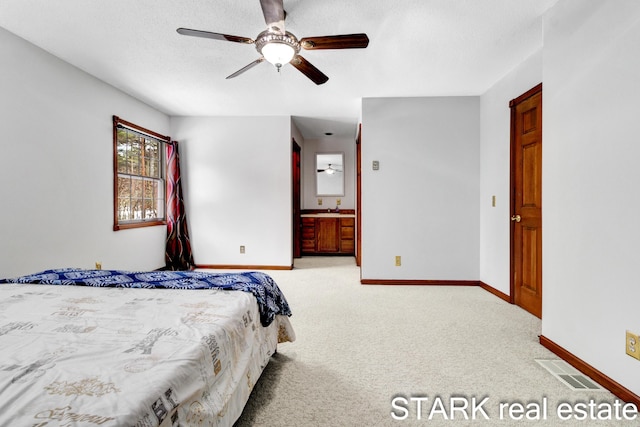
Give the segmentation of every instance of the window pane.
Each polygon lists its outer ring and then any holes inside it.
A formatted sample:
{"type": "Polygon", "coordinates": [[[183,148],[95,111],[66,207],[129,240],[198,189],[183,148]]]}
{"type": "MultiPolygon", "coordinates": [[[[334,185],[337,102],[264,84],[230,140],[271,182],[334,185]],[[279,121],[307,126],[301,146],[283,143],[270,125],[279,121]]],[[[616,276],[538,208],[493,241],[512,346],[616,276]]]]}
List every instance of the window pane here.
{"type": "Polygon", "coordinates": [[[155,203],[157,196],[156,192],[157,188],[154,181],[150,180],[144,180],[144,217],[148,219],[153,218],[157,218],[157,213],[155,203]]]}
{"type": "Polygon", "coordinates": [[[131,177],[132,183],[131,193],[131,197],[134,199],[142,199],[143,197],[143,181],[141,178],[137,177],[131,177]]]}
{"type": "Polygon", "coordinates": [[[164,200],[163,181],[147,179],[145,181],[144,192],[145,214],[147,219],[152,218],[164,218],[164,200]]]}
{"type": "Polygon", "coordinates": [[[152,219],[157,217],[156,215],[155,208],[153,202],[153,201],[146,199],[145,198],[143,207],[144,209],[144,218],[147,219],[152,219]]]}
{"type": "Polygon", "coordinates": [[[127,221],[132,219],[132,214],[130,200],[129,198],[118,198],[118,221],[127,221]]]}
{"type": "Polygon", "coordinates": [[[134,216],[130,219],[137,220],[142,220],[143,218],[143,201],[140,197],[140,199],[136,199],[132,198],[131,202],[132,206],[132,216],[134,216]]]}
{"type": "Polygon", "coordinates": [[[147,176],[154,178],[158,178],[160,177],[159,164],[155,159],[151,158],[147,160],[148,173],[147,176]]]}
{"type": "Polygon", "coordinates": [[[118,193],[119,197],[128,198],[130,197],[131,191],[131,179],[129,176],[123,175],[118,175],[118,193]]]}
{"type": "Polygon", "coordinates": [[[131,206],[130,202],[131,188],[131,178],[127,176],[118,175],[118,207],[117,216],[119,220],[127,220],[131,219],[131,206]]]}
{"type": "Polygon", "coordinates": [[[146,172],[145,176],[156,178],[160,178],[159,171],[159,160],[157,156],[157,143],[156,146],[146,150],[145,160],[146,172]]]}
{"type": "Polygon", "coordinates": [[[165,202],[164,198],[165,190],[165,184],[163,180],[154,180],[154,193],[155,197],[154,197],[158,218],[165,218],[165,202]]]}
{"type": "Polygon", "coordinates": [[[127,158],[128,144],[126,138],[127,131],[124,129],[117,129],[117,148],[116,146],[117,154],[117,172],[127,172],[127,158]]]}
{"type": "Polygon", "coordinates": [[[142,219],[142,208],[143,184],[141,179],[136,177],[131,177],[131,209],[132,215],[131,219],[136,220],[142,219]]]}
{"type": "Polygon", "coordinates": [[[135,137],[130,140],[130,149],[128,157],[129,167],[129,173],[135,175],[140,175],[141,171],[140,167],[141,159],[140,161],[141,148],[141,144],[139,138],[135,137]]]}
{"type": "Polygon", "coordinates": [[[158,168],[159,158],[159,142],[151,139],[144,139],[144,149],[143,156],[141,160],[142,162],[140,171],[140,175],[145,176],[159,178],[159,172],[158,168]]]}

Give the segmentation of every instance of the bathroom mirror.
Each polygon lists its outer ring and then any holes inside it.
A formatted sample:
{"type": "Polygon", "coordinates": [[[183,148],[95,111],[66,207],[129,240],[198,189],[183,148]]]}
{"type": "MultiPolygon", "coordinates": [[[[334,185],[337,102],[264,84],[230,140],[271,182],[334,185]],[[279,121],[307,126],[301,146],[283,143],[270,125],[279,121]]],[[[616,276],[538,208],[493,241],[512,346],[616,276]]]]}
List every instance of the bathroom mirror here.
{"type": "Polygon", "coordinates": [[[344,196],[344,153],[316,153],[316,196],[344,196]]]}

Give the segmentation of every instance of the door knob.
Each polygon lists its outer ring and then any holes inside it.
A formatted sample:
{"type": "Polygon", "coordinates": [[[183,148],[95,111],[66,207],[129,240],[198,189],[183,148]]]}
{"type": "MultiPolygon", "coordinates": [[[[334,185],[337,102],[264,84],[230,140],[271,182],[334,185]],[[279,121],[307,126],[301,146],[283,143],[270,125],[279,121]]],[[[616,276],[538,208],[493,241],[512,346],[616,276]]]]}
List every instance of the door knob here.
{"type": "Polygon", "coordinates": [[[511,220],[517,222],[517,223],[521,222],[521,216],[517,214],[511,217],[511,220]]]}

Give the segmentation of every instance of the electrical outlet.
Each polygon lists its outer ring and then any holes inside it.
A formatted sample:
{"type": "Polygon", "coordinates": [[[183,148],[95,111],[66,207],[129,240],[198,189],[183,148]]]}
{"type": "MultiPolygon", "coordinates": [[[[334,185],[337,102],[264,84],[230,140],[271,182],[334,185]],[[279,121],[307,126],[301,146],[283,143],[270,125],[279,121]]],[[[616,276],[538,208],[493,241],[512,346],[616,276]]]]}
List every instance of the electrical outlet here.
{"type": "Polygon", "coordinates": [[[95,262],[95,268],[96,270],[100,270],[102,269],[102,265],[101,262],[95,262]]]}
{"type": "Polygon", "coordinates": [[[626,354],[636,359],[640,360],[640,343],[639,336],[629,331],[626,331],[626,354]]]}
{"type": "Polygon", "coordinates": [[[341,200],[339,197],[336,201],[336,205],[339,205],[337,206],[341,205],[341,200]]]}
{"type": "Polygon", "coordinates": [[[317,202],[320,207],[323,203],[323,200],[320,198],[319,199],[318,197],[317,202]]]}
{"type": "Polygon", "coordinates": [[[242,245],[240,247],[240,253],[243,254],[245,253],[245,247],[246,246],[242,245]]]}
{"type": "Polygon", "coordinates": [[[395,266],[401,266],[401,256],[395,256],[395,266]]]}

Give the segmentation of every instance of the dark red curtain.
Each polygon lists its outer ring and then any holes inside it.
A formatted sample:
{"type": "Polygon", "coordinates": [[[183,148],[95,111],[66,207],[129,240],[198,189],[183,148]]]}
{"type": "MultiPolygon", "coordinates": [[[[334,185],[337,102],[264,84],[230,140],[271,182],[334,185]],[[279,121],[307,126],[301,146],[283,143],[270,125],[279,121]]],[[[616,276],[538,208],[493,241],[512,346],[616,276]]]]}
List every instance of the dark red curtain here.
{"type": "Polygon", "coordinates": [[[171,270],[191,270],[195,268],[189,237],[181,183],[178,144],[175,140],[166,144],[166,149],[167,167],[166,172],[167,222],[167,233],[165,259],[166,263],[166,269],[171,270]]]}

